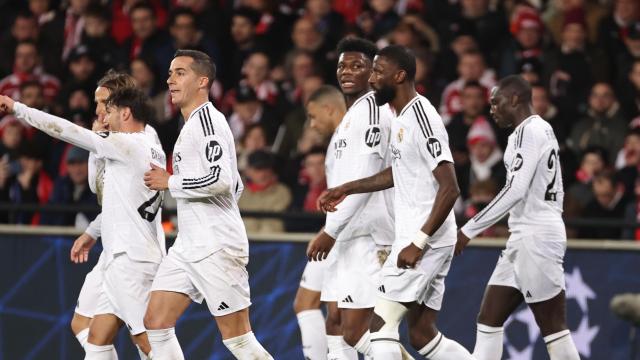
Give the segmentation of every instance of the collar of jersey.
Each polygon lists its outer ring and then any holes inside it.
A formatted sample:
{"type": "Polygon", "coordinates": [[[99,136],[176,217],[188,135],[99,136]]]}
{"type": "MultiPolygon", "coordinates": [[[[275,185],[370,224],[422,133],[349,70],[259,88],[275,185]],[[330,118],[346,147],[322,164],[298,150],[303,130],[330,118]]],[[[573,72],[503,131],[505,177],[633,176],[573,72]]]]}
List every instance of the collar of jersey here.
{"type": "Polygon", "coordinates": [[[398,116],[401,116],[404,112],[407,109],[411,106],[417,101],[419,100],[420,96],[419,94],[415,94],[417,95],[409,101],[399,113],[400,115],[398,116]]]}
{"type": "Polygon", "coordinates": [[[515,129],[514,127],[514,131],[519,128],[522,127],[532,119],[539,116],[540,115],[534,114],[532,114],[532,115],[528,117],[524,120],[523,120],[521,124],[519,124],[515,129]]]}
{"type": "Polygon", "coordinates": [[[353,108],[361,101],[367,97],[374,93],[374,91],[372,90],[363,95],[354,102],[349,109],[349,110],[353,108]]]}
{"type": "Polygon", "coordinates": [[[209,101],[206,102],[197,108],[192,111],[189,115],[188,119],[187,120],[191,118],[195,113],[203,108],[209,104],[209,101]]]}

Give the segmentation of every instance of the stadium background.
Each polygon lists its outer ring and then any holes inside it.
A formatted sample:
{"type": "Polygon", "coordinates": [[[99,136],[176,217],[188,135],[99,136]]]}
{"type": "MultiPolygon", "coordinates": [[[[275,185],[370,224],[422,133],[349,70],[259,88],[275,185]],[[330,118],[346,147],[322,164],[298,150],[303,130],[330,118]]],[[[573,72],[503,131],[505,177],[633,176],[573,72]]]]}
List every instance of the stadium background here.
{"type": "MultiPolygon", "coordinates": [[[[165,82],[168,65],[176,48],[196,48],[209,53],[217,63],[219,77],[211,89],[211,101],[226,114],[237,142],[240,168],[247,188],[240,203],[251,239],[268,237],[272,242],[252,242],[250,270],[254,304],[252,320],[260,340],[279,359],[301,359],[298,330],[290,305],[304,264],[304,234],[317,230],[323,223],[312,204],[325,187],[322,147],[327,141],[308,127],[303,106],[307,95],[324,83],[335,84],[336,42],[346,35],[358,35],[374,41],[380,47],[393,43],[410,47],[418,57],[417,89],[440,110],[448,129],[462,195],[455,208],[460,224],[480,210],[504,183],[504,170],[500,158],[508,132],[498,130],[488,115],[487,92],[503,75],[520,74],[534,85],[534,109],[553,125],[561,147],[567,230],[570,238],[599,239],[568,252],[566,266],[568,286],[578,290],[568,303],[570,328],[583,339],[581,353],[585,359],[629,358],[633,352],[629,344],[630,325],[612,316],[607,305],[613,294],[638,290],[638,248],[640,131],[640,4],[637,0],[163,0],[0,0],[0,93],[89,127],[94,117],[93,94],[96,81],[109,67],[129,72],[151,98],[157,115],[153,122],[168,155],[184,121],[168,100],[165,82]],[[261,217],[265,211],[275,217],[261,217]]],[[[73,237],[41,226],[53,225],[82,230],[97,212],[95,197],[86,187],[86,152],[52,140],[9,115],[0,118],[0,223],[9,224],[0,237],[0,359],[77,358],[79,349],[68,329],[69,317],[88,266],[71,266],[67,253],[73,237]],[[45,231],[27,236],[15,224],[45,231]]],[[[473,342],[474,315],[499,248],[475,248],[456,261],[447,282],[448,292],[440,323],[444,330],[470,348],[473,342]]],[[[227,355],[204,308],[195,307],[177,328],[188,357],[224,359],[227,355]]],[[[505,355],[513,359],[545,359],[540,342],[524,311],[509,325],[505,355]]],[[[167,231],[175,231],[175,204],[167,198],[164,221],[167,231]]],[[[487,231],[484,236],[500,237],[506,235],[503,223],[487,231]]],[[[121,354],[129,359],[128,340],[120,336],[121,354]]]]}

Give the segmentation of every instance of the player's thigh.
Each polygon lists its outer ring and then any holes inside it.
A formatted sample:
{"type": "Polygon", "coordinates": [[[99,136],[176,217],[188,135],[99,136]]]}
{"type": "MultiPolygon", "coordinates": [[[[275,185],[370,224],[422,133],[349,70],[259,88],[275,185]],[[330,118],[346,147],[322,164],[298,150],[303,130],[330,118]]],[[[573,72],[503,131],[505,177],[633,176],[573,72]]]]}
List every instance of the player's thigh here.
{"type": "Polygon", "coordinates": [[[338,307],[336,302],[326,302],[327,312],[327,316],[325,322],[326,331],[328,335],[339,335],[342,333],[341,326],[341,312],[338,307]]]}
{"type": "Polygon", "coordinates": [[[252,330],[251,329],[249,318],[249,308],[245,308],[238,311],[224,315],[214,317],[223,340],[232,338],[243,335],[252,330]]]}
{"type": "Polygon", "coordinates": [[[523,296],[519,290],[513,287],[497,285],[488,285],[485,290],[478,315],[478,323],[494,327],[501,327],[507,319],[524,300],[523,296]]]}
{"type": "Polygon", "coordinates": [[[91,323],[88,339],[88,342],[95,345],[106,345],[113,344],[113,341],[119,329],[122,325],[122,321],[116,316],[112,314],[99,314],[94,317],[91,323]]]}
{"type": "Polygon", "coordinates": [[[551,299],[536,303],[530,303],[528,304],[534,315],[534,316],[543,336],[550,335],[567,329],[566,320],[565,292],[561,291],[560,293],[551,299]]]}
{"type": "Polygon", "coordinates": [[[321,294],[319,291],[310,290],[303,287],[299,287],[295,297],[293,306],[296,314],[302,312],[302,311],[319,309],[321,304],[320,298],[321,294]]]}
{"type": "Polygon", "coordinates": [[[159,290],[157,291],[152,291],[144,318],[144,324],[147,329],[162,329],[174,327],[177,321],[191,303],[191,299],[185,294],[177,292],[159,290]]]}
{"type": "Polygon", "coordinates": [[[71,322],[71,328],[74,335],[76,335],[81,331],[90,327],[90,325],[92,318],[81,315],[77,313],[74,313],[71,322]]]}

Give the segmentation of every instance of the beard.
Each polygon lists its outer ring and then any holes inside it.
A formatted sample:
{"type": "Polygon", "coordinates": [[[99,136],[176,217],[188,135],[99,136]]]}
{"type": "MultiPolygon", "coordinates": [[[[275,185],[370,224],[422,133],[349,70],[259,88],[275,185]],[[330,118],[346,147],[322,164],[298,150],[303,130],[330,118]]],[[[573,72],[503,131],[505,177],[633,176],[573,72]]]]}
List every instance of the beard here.
{"type": "Polygon", "coordinates": [[[388,103],[394,99],[396,95],[396,89],[391,86],[385,85],[380,88],[381,89],[376,89],[374,93],[374,95],[377,105],[380,106],[384,105],[388,103]]]}

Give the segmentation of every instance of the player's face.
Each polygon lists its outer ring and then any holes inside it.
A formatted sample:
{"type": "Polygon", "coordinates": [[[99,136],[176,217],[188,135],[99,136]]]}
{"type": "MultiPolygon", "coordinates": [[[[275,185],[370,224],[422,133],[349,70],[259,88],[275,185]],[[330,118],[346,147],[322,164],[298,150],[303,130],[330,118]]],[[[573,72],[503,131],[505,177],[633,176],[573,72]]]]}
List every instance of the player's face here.
{"type": "Polygon", "coordinates": [[[372,64],[370,60],[363,54],[358,52],[345,52],[340,55],[337,67],[337,79],[342,91],[346,95],[356,95],[368,90],[368,80],[371,74],[372,64]]]}
{"type": "Polygon", "coordinates": [[[504,128],[510,127],[512,124],[512,120],[509,112],[507,109],[509,105],[507,97],[501,93],[499,87],[495,87],[491,90],[490,105],[490,112],[499,127],[504,128]]]}
{"type": "Polygon", "coordinates": [[[181,56],[173,59],[170,66],[169,72],[169,76],[167,80],[172,103],[180,108],[186,105],[189,101],[195,97],[200,82],[200,78],[192,69],[193,58],[185,56],[181,56]]]}
{"type": "Polygon", "coordinates": [[[394,81],[397,71],[397,66],[396,66],[383,57],[377,56],[374,59],[372,72],[368,82],[375,92],[374,96],[379,107],[391,101],[395,98],[396,92],[395,81],[394,81]]]}
{"type": "Polygon", "coordinates": [[[326,105],[320,104],[312,101],[308,103],[307,108],[307,112],[310,123],[310,127],[316,130],[320,133],[324,135],[328,135],[332,133],[330,112],[326,105]]]}
{"type": "Polygon", "coordinates": [[[106,101],[110,94],[109,89],[102,87],[98,87],[95,92],[94,97],[96,104],[96,108],[95,112],[97,117],[94,122],[92,129],[94,131],[105,131],[109,129],[105,121],[106,109],[106,101]]]}
{"type": "Polygon", "coordinates": [[[122,110],[113,106],[105,106],[105,116],[104,121],[106,124],[108,130],[113,131],[117,131],[115,132],[121,131],[122,123],[122,110]]]}

